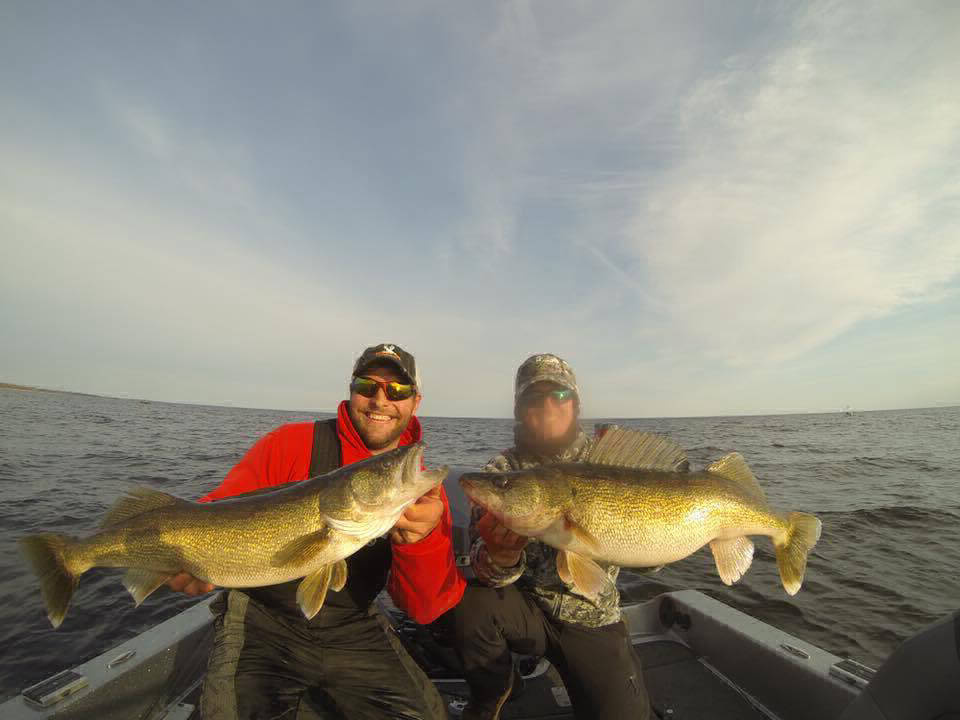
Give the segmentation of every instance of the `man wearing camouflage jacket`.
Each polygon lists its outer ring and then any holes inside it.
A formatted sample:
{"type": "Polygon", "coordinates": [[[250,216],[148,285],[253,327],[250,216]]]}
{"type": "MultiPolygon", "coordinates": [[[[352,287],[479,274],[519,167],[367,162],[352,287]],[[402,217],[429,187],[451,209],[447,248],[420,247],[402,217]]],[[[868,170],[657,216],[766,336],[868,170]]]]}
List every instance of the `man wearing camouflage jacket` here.
{"type": "MultiPolygon", "coordinates": [[[[652,717],[639,663],[620,615],[619,594],[614,583],[594,602],[574,592],[556,573],[556,550],[540,542],[515,535],[478,507],[473,508],[470,526],[471,566],[476,577],[453,612],[456,643],[471,691],[471,702],[464,711],[463,720],[498,719],[503,706],[520,681],[513,665],[510,652],[546,656],[562,675],[577,719],[632,718],[643,720],[652,717]]],[[[515,446],[492,459],[483,469],[490,472],[508,472],[550,463],[581,461],[594,442],[579,426],[580,397],[575,375],[567,363],[553,354],[542,354],[529,357],[518,369],[515,386],[515,446]]],[[[620,567],[608,566],[607,572],[614,582],[620,567]]]]}

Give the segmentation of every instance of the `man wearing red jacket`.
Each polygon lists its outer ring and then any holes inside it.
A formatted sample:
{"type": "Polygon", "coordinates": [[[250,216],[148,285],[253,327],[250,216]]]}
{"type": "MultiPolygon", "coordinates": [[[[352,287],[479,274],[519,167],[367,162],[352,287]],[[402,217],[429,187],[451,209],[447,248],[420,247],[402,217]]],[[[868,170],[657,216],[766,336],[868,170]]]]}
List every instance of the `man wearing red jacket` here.
{"type": "MultiPolygon", "coordinates": [[[[204,720],[230,719],[324,717],[446,719],[445,706],[431,683],[402,648],[372,603],[385,586],[395,604],[420,623],[429,623],[460,601],[465,585],[455,565],[452,542],[452,519],[443,486],[427,493],[407,509],[386,538],[375,540],[347,559],[349,581],[340,592],[329,592],[321,612],[307,621],[295,601],[298,581],[265,587],[228,590],[212,607],[218,614],[202,699],[204,720]]],[[[349,399],[340,404],[336,420],[283,425],[262,438],[229,473],[221,485],[201,500],[212,501],[291,482],[297,482],[421,439],[421,426],[414,414],[422,399],[414,357],[395,345],[382,344],[367,348],[354,365],[349,399]]],[[[168,583],[171,588],[193,595],[211,591],[213,587],[182,572],[168,583]]]]}

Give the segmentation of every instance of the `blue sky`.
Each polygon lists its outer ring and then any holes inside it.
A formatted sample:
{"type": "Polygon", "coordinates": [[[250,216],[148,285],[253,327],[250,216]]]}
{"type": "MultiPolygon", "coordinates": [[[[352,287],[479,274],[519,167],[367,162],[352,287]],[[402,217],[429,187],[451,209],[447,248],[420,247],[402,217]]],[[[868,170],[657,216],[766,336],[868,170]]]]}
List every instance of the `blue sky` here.
{"type": "Polygon", "coordinates": [[[299,409],[330,409],[343,397],[352,360],[366,344],[396,341],[418,355],[424,382],[424,415],[508,416],[515,366],[532,352],[554,351],[573,363],[591,416],[658,416],[912,407],[960,401],[960,6],[949,2],[813,3],[547,3],[278,3],[4,3],[0,15],[0,380],[151,399],[299,409]]]}

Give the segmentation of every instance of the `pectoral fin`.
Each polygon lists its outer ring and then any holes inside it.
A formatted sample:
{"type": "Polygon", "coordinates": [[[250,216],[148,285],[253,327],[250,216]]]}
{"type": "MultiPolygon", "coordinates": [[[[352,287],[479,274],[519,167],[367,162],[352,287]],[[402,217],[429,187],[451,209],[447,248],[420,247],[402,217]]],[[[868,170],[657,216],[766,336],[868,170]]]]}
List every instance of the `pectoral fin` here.
{"type": "Polygon", "coordinates": [[[573,580],[568,567],[566,558],[568,554],[564,551],[558,551],[556,557],[557,572],[562,581],[567,584],[573,584],[573,580]]]}
{"type": "Polygon", "coordinates": [[[563,515],[564,529],[575,539],[593,550],[600,551],[600,543],[592,534],[574,520],[568,515],[563,515]]]}
{"type": "Polygon", "coordinates": [[[272,561],[274,567],[292,566],[296,567],[306,564],[315,559],[317,555],[323,552],[330,544],[333,532],[330,527],[325,527],[320,530],[300,537],[290,542],[274,554],[272,561]]]}
{"type": "Polygon", "coordinates": [[[140,605],[148,596],[172,577],[169,573],[161,573],[131,567],[125,574],[122,582],[135,601],[136,606],[140,605]]]}
{"type": "Polygon", "coordinates": [[[579,554],[567,551],[558,551],[558,574],[563,578],[565,574],[569,576],[569,580],[580,594],[591,599],[596,599],[606,589],[610,586],[611,582],[609,577],[604,569],[591,559],[579,554]],[[561,561],[560,555],[564,556],[561,561]]]}
{"type": "Polygon", "coordinates": [[[754,551],[754,545],[748,536],[743,536],[725,540],[715,539],[709,544],[713,553],[719,576],[726,585],[731,585],[739,580],[744,575],[751,565],[754,551]]]}

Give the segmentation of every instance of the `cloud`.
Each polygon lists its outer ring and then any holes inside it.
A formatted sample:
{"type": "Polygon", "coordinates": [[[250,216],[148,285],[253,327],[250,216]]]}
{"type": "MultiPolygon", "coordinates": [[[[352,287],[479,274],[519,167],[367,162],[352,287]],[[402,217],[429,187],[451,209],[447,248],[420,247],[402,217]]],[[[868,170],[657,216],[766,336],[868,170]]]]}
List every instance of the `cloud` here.
{"type": "Polygon", "coordinates": [[[792,19],[783,45],[761,55],[731,58],[730,68],[699,81],[677,110],[676,152],[656,188],[635,195],[636,209],[620,251],[631,257],[690,344],[732,365],[778,364],[815,349],[864,320],[888,314],[905,304],[933,299],[960,270],[960,233],[957,229],[960,169],[955,159],[960,145],[960,97],[950,90],[956,82],[952,50],[958,38],[955,24],[939,22],[905,5],[878,15],[873,8],[816,4],[792,19]],[[917,48],[917,36],[927,41],[917,48]]]}
{"type": "MultiPolygon", "coordinates": [[[[798,408],[840,395],[835,386],[812,398],[817,373],[852,383],[853,346],[869,354],[891,337],[914,337],[933,371],[925,397],[956,386],[941,358],[957,354],[925,342],[948,325],[959,268],[960,102],[954,88],[960,12],[951,5],[817,3],[804,6],[550,1],[456,7],[424,2],[390,9],[360,2],[340,11],[306,9],[297,17],[206,8],[189,18],[136,6],[112,15],[108,30],[94,11],[66,18],[41,9],[21,16],[17,33],[0,27],[2,68],[33,67],[33,74],[0,71],[0,86],[13,101],[0,119],[1,331],[15,338],[0,370],[20,381],[159,398],[329,409],[342,394],[344,370],[362,346],[377,339],[398,342],[419,354],[429,389],[425,413],[509,415],[510,377],[525,354],[554,350],[575,363],[593,414],[665,414],[798,408]],[[938,318],[911,336],[902,324],[919,307],[938,318]],[[867,326],[873,341],[855,342],[867,326]]],[[[902,352],[872,375],[873,381],[922,361],[902,352]]]]}
{"type": "Polygon", "coordinates": [[[763,8],[727,19],[683,6],[671,8],[622,3],[589,8],[524,3],[499,12],[484,64],[496,56],[509,71],[483,98],[491,116],[473,141],[483,158],[497,158],[498,175],[479,171],[468,176],[478,187],[472,247],[503,264],[518,262],[517,248],[532,241],[523,219],[537,203],[554,203],[576,218],[548,240],[602,268],[643,310],[644,322],[668,331],[679,353],[695,348],[712,360],[743,367],[781,363],[814,350],[866,320],[886,315],[910,303],[935,301],[960,269],[960,233],[957,228],[960,179],[960,96],[953,92],[957,25],[913,6],[822,3],[796,8],[763,8]],[[722,32],[706,35],[702,28],[713,21],[722,32]]]}
{"type": "Polygon", "coordinates": [[[165,159],[169,158],[174,149],[169,129],[161,117],[155,112],[139,104],[113,99],[110,103],[110,110],[122,129],[129,133],[132,139],[138,146],[149,154],[159,159],[165,159]]]}

